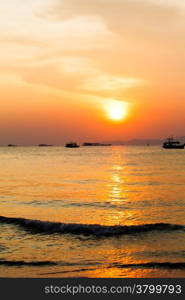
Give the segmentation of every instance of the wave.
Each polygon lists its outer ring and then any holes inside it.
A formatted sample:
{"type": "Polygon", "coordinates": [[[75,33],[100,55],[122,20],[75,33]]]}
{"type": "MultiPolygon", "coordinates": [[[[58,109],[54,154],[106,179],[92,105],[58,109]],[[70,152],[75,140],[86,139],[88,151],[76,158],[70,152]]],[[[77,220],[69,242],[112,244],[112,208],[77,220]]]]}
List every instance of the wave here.
{"type": "Polygon", "coordinates": [[[113,267],[120,268],[139,268],[152,269],[156,268],[167,269],[185,269],[185,262],[147,262],[147,263],[123,264],[112,264],[114,265],[107,268],[113,267]]]}
{"type": "MultiPolygon", "coordinates": [[[[110,265],[102,265],[103,268],[110,269],[114,268],[123,269],[160,269],[183,270],[185,269],[185,262],[146,262],[148,263],[144,263],[120,264],[114,263],[110,265]]],[[[82,268],[76,269],[64,270],[52,272],[42,273],[38,275],[49,275],[69,273],[77,273],[87,271],[93,271],[97,269],[96,267],[90,268],[82,268]]]]}
{"type": "MultiPolygon", "coordinates": [[[[102,265],[102,267],[106,267],[108,269],[116,268],[121,269],[181,269],[185,270],[185,262],[149,262],[145,263],[139,263],[121,264],[115,263],[108,265],[102,265]]],[[[24,267],[28,266],[32,267],[57,266],[65,266],[72,267],[80,265],[77,263],[60,262],[46,261],[12,261],[8,260],[0,259],[0,266],[3,265],[9,267],[24,267]]],[[[97,268],[97,264],[95,267],[95,264],[89,265],[90,268],[77,269],[73,270],[63,270],[58,272],[46,273],[48,274],[65,273],[72,272],[87,271],[92,270],[97,268]]],[[[80,263],[81,267],[83,266],[80,263]]]]}
{"type": "Polygon", "coordinates": [[[35,220],[29,219],[9,217],[0,216],[0,223],[11,224],[17,225],[32,233],[55,234],[53,233],[80,235],[85,235],[87,236],[92,235],[98,237],[102,237],[115,236],[127,234],[136,234],[148,232],[153,231],[161,231],[168,232],[178,230],[184,230],[185,226],[181,225],[172,224],[164,223],[159,223],[139,225],[124,226],[118,225],[107,226],[107,225],[92,224],[64,223],[35,220]]]}
{"type": "Polygon", "coordinates": [[[0,265],[11,266],[53,266],[57,265],[57,263],[49,261],[33,261],[29,262],[23,261],[12,261],[0,259],[0,265]]]}
{"type": "MultiPolygon", "coordinates": [[[[149,263],[131,264],[124,264],[118,265],[120,264],[114,264],[107,266],[102,266],[107,268],[106,269],[118,268],[119,269],[171,269],[176,270],[181,269],[185,269],[185,263],[183,262],[173,262],[175,263],[167,262],[147,262],[149,263]]],[[[87,271],[93,271],[97,269],[98,268],[82,268],[78,269],[64,270],[60,271],[43,273],[39,274],[40,275],[52,275],[70,273],[77,273],[87,271]]]]}

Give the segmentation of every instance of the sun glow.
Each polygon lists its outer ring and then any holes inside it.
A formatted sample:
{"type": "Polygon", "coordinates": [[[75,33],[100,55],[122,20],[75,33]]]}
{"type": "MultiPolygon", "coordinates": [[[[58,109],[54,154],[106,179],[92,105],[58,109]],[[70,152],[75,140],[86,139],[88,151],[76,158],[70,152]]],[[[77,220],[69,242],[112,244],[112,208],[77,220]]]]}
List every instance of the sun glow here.
{"type": "Polygon", "coordinates": [[[106,116],[113,121],[122,121],[127,117],[128,113],[128,104],[125,102],[120,101],[116,100],[109,100],[109,102],[107,101],[105,109],[106,111],[106,116]]]}

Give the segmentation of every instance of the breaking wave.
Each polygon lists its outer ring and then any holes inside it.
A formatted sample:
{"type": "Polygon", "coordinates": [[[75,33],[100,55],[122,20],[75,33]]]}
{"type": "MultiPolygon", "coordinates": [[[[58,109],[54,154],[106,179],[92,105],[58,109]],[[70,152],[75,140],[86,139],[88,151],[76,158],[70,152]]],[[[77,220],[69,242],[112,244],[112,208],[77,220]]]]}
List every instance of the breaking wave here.
{"type": "Polygon", "coordinates": [[[57,265],[57,263],[49,261],[33,261],[29,262],[23,261],[12,261],[0,259],[0,265],[11,266],[52,266],[57,265]]]}
{"type": "MultiPolygon", "coordinates": [[[[156,269],[154,268],[163,269],[185,269],[185,262],[148,262],[144,263],[139,263],[121,264],[115,263],[108,265],[102,265],[102,267],[106,267],[108,269],[112,268],[125,269],[131,268],[134,269],[156,269]]],[[[0,259],[0,266],[3,265],[9,267],[22,267],[26,266],[30,267],[59,266],[67,266],[76,267],[82,264],[65,262],[41,261],[12,261],[8,260],[0,259]]],[[[74,269],[71,270],[64,270],[57,272],[52,273],[50,274],[60,273],[64,273],[80,271],[78,269],[72,270],[74,269]]],[[[91,270],[96,268],[99,264],[92,264],[95,268],[91,268],[91,270]]],[[[89,270],[89,268],[84,268],[86,269],[80,269],[81,272],[83,270],[89,270]]],[[[90,264],[86,264],[90,267],[91,267],[91,264],[90,264]]]]}
{"type": "Polygon", "coordinates": [[[147,262],[147,263],[123,264],[114,264],[114,267],[121,268],[140,268],[151,269],[155,268],[166,269],[185,269],[185,262],[147,262]]]}
{"type": "Polygon", "coordinates": [[[17,225],[32,233],[55,234],[53,233],[63,234],[84,235],[88,236],[90,235],[98,237],[102,237],[115,236],[127,234],[136,234],[148,232],[153,231],[161,231],[168,232],[178,230],[184,230],[185,226],[181,225],[164,223],[160,223],[137,225],[124,226],[120,225],[111,226],[95,224],[82,224],[53,222],[45,221],[35,220],[20,218],[8,217],[0,216],[0,223],[11,224],[17,225]]]}

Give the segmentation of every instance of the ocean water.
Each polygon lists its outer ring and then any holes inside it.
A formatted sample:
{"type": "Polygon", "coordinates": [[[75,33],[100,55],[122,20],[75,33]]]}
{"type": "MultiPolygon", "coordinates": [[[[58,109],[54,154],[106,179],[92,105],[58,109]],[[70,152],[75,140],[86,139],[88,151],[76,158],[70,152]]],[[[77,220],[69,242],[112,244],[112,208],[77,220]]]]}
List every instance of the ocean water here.
{"type": "Polygon", "coordinates": [[[0,147],[0,277],[185,277],[185,215],[184,211],[185,203],[185,150],[165,150],[158,146],[141,147],[137,146],[114,146],[110,147],[81,147],[77,149],[69,149],[62,147],[0,147]]]}

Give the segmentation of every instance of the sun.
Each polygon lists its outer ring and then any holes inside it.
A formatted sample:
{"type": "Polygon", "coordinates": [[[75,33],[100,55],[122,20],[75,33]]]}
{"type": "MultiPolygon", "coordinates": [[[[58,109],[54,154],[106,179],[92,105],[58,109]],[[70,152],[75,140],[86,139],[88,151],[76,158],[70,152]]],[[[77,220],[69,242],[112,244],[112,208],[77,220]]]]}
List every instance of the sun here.
{"type": "Polygon", "coordinates": [[[128,104],[125,102],[120,101],[116,100],[107,100],[105,107],[106,114],[107,118],[113,121],[118,122],[122,121],[127,117],[128,113],[128,104]]]}

